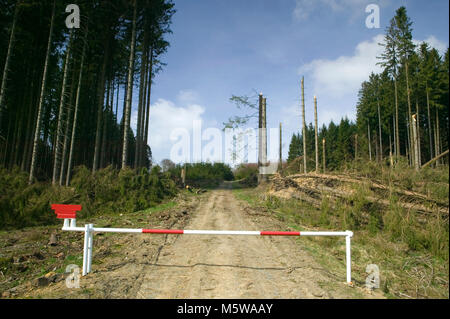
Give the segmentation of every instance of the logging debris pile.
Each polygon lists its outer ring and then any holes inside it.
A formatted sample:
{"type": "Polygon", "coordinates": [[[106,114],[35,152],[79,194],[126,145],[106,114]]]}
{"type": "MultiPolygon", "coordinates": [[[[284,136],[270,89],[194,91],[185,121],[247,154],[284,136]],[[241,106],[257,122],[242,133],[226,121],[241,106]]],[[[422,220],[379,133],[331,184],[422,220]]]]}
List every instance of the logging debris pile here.
{"type": "Polygon", "coordinates": [[[384,209],[390,205],[390,199],[394,196],[398,199],[397,204],[403,208],[409,210],[413,210],[425,214],[434,214],[438,212],[446,218],[448,218],[449,210],[449,206],[448,202],[441,199],[436,199],[432,193],[425,194],[403,188],[398,185],[386,185],[380,181],[363,177],[359,177],[343,175],[319,174],[299,174],[283,177],[277,174],[272,177],[268,195],[286,199],[296,199],[308,202],[316,208],[320,208],[322,200],[326,196],[332,203],[339,199],[350,199],[359,194],[360,190],[364,189],[365,201],[384,209]]]}

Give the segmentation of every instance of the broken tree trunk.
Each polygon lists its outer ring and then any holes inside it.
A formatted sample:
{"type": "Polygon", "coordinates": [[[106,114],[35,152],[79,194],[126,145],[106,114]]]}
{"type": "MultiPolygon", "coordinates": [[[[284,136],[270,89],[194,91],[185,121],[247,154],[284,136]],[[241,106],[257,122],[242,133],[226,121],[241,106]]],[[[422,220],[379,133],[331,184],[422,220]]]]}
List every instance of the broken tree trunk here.
{"type": "Polygon", "coordinates": [[[443,157],[449,153],[449,150],[448,150],[444,152],[434,158],[423,165],[422,164],[421,168],[425,168],[426,167],[443,157]]]}
{"type": "Polygon", "coordinates": [[[307,165],[306,146],[306,130],[305,111],[305,107],[304,88],[304,77],[302,77],[301,84],[302,105],[302,126],[303,154],[303,165],[304,173],[308,172],[307,171],[307,165]]]}
{"type": "Polygon", "coordinates": [[[258,170],[259,176],[258,174],[259,181],[261,178],[262,156],[262,109],[263,97],[262,93],[259,94],[258,107],[259,114],[258,121],[258,170]]]}
{"type": "Polygon", "coordinates": [[[261,162],[263,173],[260,180],[265,181],[267,181],[267,137],[266,116],[266,98],[263,98],[262,103],[262,132],[261,130],[262,136],[262,164],[261,162]]]}
{"type": "Polygon", "coordinates": [[[314,108],[315,126],[315,152],[316,170],[317,175],[319,172],[319,161],[318,142],[318,126],[317,107],[317,98],[318,97],[314,96],[314,108]]]}
{"type": "Polygon", "coordinates": [[[278,170],[281,175],[282,171],[282,124],[280,121],[279,126],[279,161],[278,170]]]}
{"type": "Polygon", "coordinates": [[[322,145],[323,151],[322,150],[323,159],[322,157],[323,165],[323,172],[325,175],[326,169],[326,164],[325,149],[326,141],[324,137],[322,141],[322,145]]]}

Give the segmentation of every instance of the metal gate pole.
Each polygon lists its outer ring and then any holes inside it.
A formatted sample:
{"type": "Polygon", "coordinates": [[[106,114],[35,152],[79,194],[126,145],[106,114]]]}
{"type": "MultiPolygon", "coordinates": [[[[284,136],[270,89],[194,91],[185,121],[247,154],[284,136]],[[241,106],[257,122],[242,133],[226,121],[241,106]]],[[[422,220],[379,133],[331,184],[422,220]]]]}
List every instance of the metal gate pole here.
{"type": "Polygon", "coordinates": [[[347,277],[347,283],[349,284],[353,283],[351,281],[351,237],[353,236],[353,232],[349,231],[346,231],[350,234],[345,237],[346,239],[346,259],[347,277]]]}

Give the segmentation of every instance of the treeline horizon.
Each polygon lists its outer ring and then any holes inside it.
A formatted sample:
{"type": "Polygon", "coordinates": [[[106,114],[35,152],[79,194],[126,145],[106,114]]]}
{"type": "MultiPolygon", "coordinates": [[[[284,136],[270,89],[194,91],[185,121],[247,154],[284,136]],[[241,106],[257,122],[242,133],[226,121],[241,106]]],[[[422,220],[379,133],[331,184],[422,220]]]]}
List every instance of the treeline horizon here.
{"type": "Polygon", "coordinates": [[[72,171],[75,166],[85,165],[93,172],[111,165],[116,168],[150,168],[152,160],[151,150],[147,141],[150,109],[151,87],[155,76],[165,64],[160,59],[170,46],[165,37],[170,31],[171,18],[175,12],[172,0],[144,0],[122,1],[81,0],[77,2],[80,10],[80,28],[69,29],[66,25],[66,7],[69,3],[53,0],[6,0],[0,6],[0,68],[1,72],[0,111],[0,165],[10,169],[16,166],[29,174],[29,182],[40,181],[51,181],[55,185],[69,185],[72,171]],[[133,96],[138,96],[136,136],[130,126],[133,96]]]}
{"type": "MultiPolygon", "coordinates": [[[[381,56],[377,57],[383,69],[380,74],[371,74],[369,78],[361,84],[356,107],[356,122],[350,121],[345,116],[337,125],[332,121],[318,129],[318,138],[319,168],[323,167],[323,139],[325,144],[326,168],[337,169],[345,162],[357,158],[370,160],[385,161],[390,164],[391,158],[394,165],[403,157],[411,167],[419,167],[448,150],[449,120],[449,49],[441,56],[438,51],[425,42],[415,45],[412,40],[412,22],[408,16],[405,7],[400,7],[387,28],[382,46],[384,50],[381,56]]],[[[307,168],[312,171],[315,166],[315,129],[311,122],[306,128],[306,146],[307,168]]],[[[294,133],[290,141],[288,163],[299,157],[303,155],[303,133],[294,133]]],[[[436,161],[436,165],[443,163],[448,164],[448,157],[444,157],[436,161]]]]}

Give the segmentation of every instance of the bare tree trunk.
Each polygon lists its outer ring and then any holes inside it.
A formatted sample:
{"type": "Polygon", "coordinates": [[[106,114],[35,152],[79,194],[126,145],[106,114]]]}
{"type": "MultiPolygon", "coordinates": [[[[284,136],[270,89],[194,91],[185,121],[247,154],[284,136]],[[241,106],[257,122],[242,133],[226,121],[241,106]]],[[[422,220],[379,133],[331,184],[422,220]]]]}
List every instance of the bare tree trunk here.
{"type": "Polygon", "coordinates": [[[33,74],[31,79],[30,90],[30,94],[28,112],[28,118],[27,122],[26,135],[24,149],[21,166],[21,171],[28,171],[29,156],[32,137],[33,132],[33,124],[36,114],[36,108],[33,108],[34,93],[35,69],[33,67],[33,74]]]}
{"type": "MultiPolygon", "coordinates": [[[[410,94],[409,82],[408,67],[408,61],[406,61],[405,66],[405,70],[407,94],[408,112],[408,121],[410,122],[412,117],[411,105],[410,94]]],[[[415,153],[414,146],[412,139],[410,139],[410,157],[413,158],[415,153]]],[[[412,136],[412,127],[411,123],[410,123],[409,128],[410,136],[412,136]]]]}
{"type": "Polygon", "coordinates": [[[139,159],[138,166],[140,167],[144,166],[144,162],[145,158],[144,157],[147,153],[146,154],[147,144],[146,131],[147,127],[146,123],[148,110],[147,109],[147,98],[148,90],[149,68],[149,59],[148,57],[149,53],[149,49],[147,46],[146,51],[145,71],[144,82],[143,92],[142,113],[141,132],[142,140],[142,150],[139,159]]]}
{"type": "Polygon", "coordinates": [[[322,157],[323,167],[323,172],[325,175],[326,169],[326,156],[325,152],[326,150],[325,145],[326,147],[326,141],[324,137],[322,141],[322,146],[323,150],[322,155],[323,159],[322,157]]]}
{"type": "MultiPolygon", "coordinates": [[[[128,81],[128,74],[125,78],[123,98],[122,112],[122,116],[120,122],[120,128],[122,136],[123,138],[125,123],[125,118],[127,97],[128,81]]],[[[119,145],[117,145],[117,151],[118,151],[117,155],[117,159],[118,167],[122,165],[122,158],[121,158],[123,150],[123,143],[119,143],[119,145]]]]}
{"type": "Polygon", "coordinates": [[[280,121],[279,126],[279,165],[278,170],[281,175],[282,171],[282,124],[280,121]]]}
{"type": "Polygon", "coordinates": [[[44,98],[48,68],[48,63],[51,49],[52,39],[52,35],[54,26],[55,8],[56,0],[54,0],[52,14],[51,22],[48,41],[46,57],[44,65],[44,69],[42,79],[38,109],[38,113],[37,115],[34,135],[33,142],[33,148],[31,160],[29,179],[29,184],[33,183],[36,166],[37,148],[40,135],[40,128],[41,124],[42,110],[44,98]]]}
{"type": "Polygon", "coordinates": [[[395,116],[393,116],[393,131],[394,129],[393,136],[394,156],[397,156],[394,154],[397,154],[397,150],[396,135],[396,129],[395,116]]]}
{"type": "MultiPolygon", "coordinates": [[[[113,120],[114,120],[114,104],[115,86],[115,82],[114,71],[112,67],[111,76],[111,85],[112,93],[111,91],[110,110],[110,115],[113,120]]],[[[111,140],[107,140],[108,159],[108,165],[112,165],[113,163],[113,149],[114,145],[111,140]]]]}
{"type": "Polygon", "coordinates": [[[389,155],[390,163],[390,167],[393,167],[393,160],[392,155],[393,157],[392,148],[392,139],[391,128],[389,124],[389,155]]]}
{"type": "Polygon", "coordinates": [[[428,166],[434,162],[448,154],[449,154],[449,150],[446,150],[446,151],[437,156],[423,165],[421,168],[424,168],[428,166]]]}
{"type": "Polygon", "coordinates": [[[410,133],[411,131],[410,122],[408,118],[406,119],[407,131],[407,144],[406,148],[407,148],[406,154],[408,157],[409,162],[409,166],[412,166],[412,159],[413,161],[411,154],[411,138],[410,133]]]}
{"type": "Polygon", "coordinates": [[[375,161],[379,161],[379,148],[377,135],[377,131],[375,130],[374,142],[375,146],[375,161]]]}
{"type": "Polygon", "coordinates": [[[307,164],[306,145],[306,129],[305,112],[305,108],[304,89],[304,77],[302,77],[301,84],[302,104],[302,123],[303,129],[302,127],[303,141],[303,150],[304,170],[305,175],[307,172],[307,164]]]}
{"type": "Polygon", "coordinates": [[[354,156],[355,160],[357,160],[358,150],[358,134],[355,134],[355,152],[354,156]]]}
{"type": "Polygon", "coordinates": [[[428,119],[429,144],[430,154],[430,160],[434,158],[433,151],[433,142],[432,133],[431,118],[429,100],[429,95],[428,84],[426,87],[427,111],[428,119]]]}
{"type": "MultiPolygon", "coordinates": [[[[441,154],[440,136],[439,119],[439,115],[438,108],[436,105],[436,137],[435,141],[436,147],[436,154],[441,154]]],[[[440,159],[439,158],[436,162],[436,164],[438,167],[441,163],[440,159]]]]}
{"type": "Polygon", "coordinates": [[[381,119],[380,110],[380,105],[378,100],[377,102],[378,112],[379,136],[379,140],[380,158],[380,163],[383,159],[383,154],[382,137],[381,119]]]}
{"type": "Polygon", "coordinates": [[[146,41],[147,37],[145,34],[144,40],[143,51],[141,59],[140,76],[140,80],[138,108],[138,113],[136,135],[135,156],[134,167],[136,168],[140,167],[141,163],[141,156],[143,145],[143,131],[142,133],[143,124],[144,102],[144,96],[146,92],[144,92],[144,87],[146,75],[145,70],[146,72],[146,64],[147,60],[146,53],[146,41]]]}
{"type": "MultiPolygon", "coordinates": [[[[434,142],[435,140],[434,147],[435,155],[438,154],[439,154],[438,146],[437,129],[437,124],[435,120],[434,127],[434,142]]],[[[434,166],[436,167],[438,166],[438,162],[436,160],[434,166]]]]}
{"type": "Polygon", "coordinates": [[[106,69],[109,58],[109,50],[110,40],[109,35],[106,35],[105,42],[105,49],[103,63],[101,72],[100,76],[100,80],[98,84],[97,99],[97,122],[95,144],[94,155],[92,171],[94,173],[98,168],[100,160],[101,138],[103,117],[104,95],[105,91],[106,73],[106,69]]]}
{"type": "Polygon", "coordinates": [[[264,174],[262,177],[263,181],[267,181],[267,177],[266,172],[267,174],[267,136],[266,115],[266,98],[263,98],[263,102],[262,107],[263,105],[262,112],[262,165],[264,170],[264,174]]]}
{"type": "Polygon", "coordinates": [[[135,55],[136,29],[137,9],[137,5],[136,0],[133,0],[134,13],[133,14],[133,22],[131,40],[130,53],[128,71],[128,86],[126,100],[126,106],[124,122],[123,148],[122,153],[122,170],[127,166],[128,152],[128,136],[129,124],[131,112],[131,105],[133,82],[134,65],[135,55]]]}
{"type": "Polygon", "coordinates": [[[398,128],[398,121],[399,117],[398,110],[398,91],[396,78],[394,76],[394,82],[395,102],[395,146],[396,144],[395,150],[396,154],[395,155],[397,160],[400,154],[399,131],[398,128]]]}
{"type": "Polygon", "coordinates": [[[75,84],[76,74],[74,69],[73,72],[73,76],[72,80],[70,96],[68,106],[69,104],[68,111],[68,115],[67,113],[65,132],[64,137],[64,141],[62,157],[62,162],[59,180],[59,184],[61,187],[64,183],[66,170],[66,162],[70,130],[70,123],[72,115],[73,107],[73,93],[75,89],[75,84]]]}
{"type": "Polygon", "coordinates": [[[87,41],[87,35],[88,31],[86,29],[86,34],[84,40],[83,50],[81,60],[80,67],[80,71],[78,79],[76,98],[75,103],[74,116],[73,121],[71,141],[69,155],[67,172],[66,181],[66,186],[69,186],[70,182],[72,168],[73,158],[73,154],[75,141],[77,122],[80,97],[81,87],[83,74],[85,55],[86,55],[87,41]]]}
{"type": "Polygon", "coordinates": [[[119,100],[120,86],[119,79],[118,77],[117,81],[116,102],[116,113],[115,111],[116,118],[116,122],[118,122],[118,112],[119,100]]]}
{"type": "Polygon", "coordinates": [[[318,125],[317,106],[317,98],[318,97],[314,96],[314,108],[315,126],[315,160],[316,172],[318,175],[319,171],[319,159],[318,140],[318,125]]]}
{"type": "Polygon", "coordinates": [[[153,62],[153,48],[151,48],[150,51],[150,57],[148,75],[147,83],[148,89],[147,88],[146,109],[146,117],[144,133],[144,147],[147,148],[148,142],[148,138],[149,118],[151,102],[151,94],[152,82],[153,62]]]}
{"type": "Polygon", "coordinates": [[[262,107],[263,101],[263,97],[262,93],[259,94],[258,105],[258,109],[259,113],[258,120],[258,174],[258,182],[262,181],[261,180],[262,172],[262,113],[263,105],[262,107]]]}
{"type": "Polygon", "coordinates": [[[419,163],[418,161],[419,168],[421,165],[421,147],[420,128],[420,113],[419,106],[417,98],[416,99],[416,103],[417,121],[417,144],[416,144],[418,155],[419,163]]]}
{"type": "Polygon", "coordinates": [[[55,150],[54,162],[53,169],[52,184],[55,185],[58,179],[58,173],[60,172],[61,158],[61,139],[63,127],[63,117],[65,106],[64,108],[66,93],[67,77],[70,60],[73,31],[72,28],[70,32],[69,43],[66,50],[66,54],[64,67],[62,88],[59,109],[58,120],[56,133],[55,150]]]}
{"type": "Polygon", "coordinates": [[[111,79],[108,79],[108,86],[106,95],[105,116],[103,116],[103,124],[102,143],[100,155],[100,168],[104,168],[106,165],[105,166],[106,156],[107,139],[108,123],[108,116],[110,104],[109,105],[110,100],[111,88],[111,79]]]}
{"type": "Polygon", "coordinates": [[[368,140],[369,156],[369,160],[372,161],[371,143],[370,128],[370,124],[368,121],[368,140]]]}
{"type": "Polygon", "coordinates": [[[414,153],[414,166],[416,171],[419,171],[420,166],[419,161],[419,156],[418,149],[417,144],[418,146],[417,131],[417,127],[416,114],[412,115],[412,120],[411,122],[413,134],[414,153]]]}
{"type": "MultiPolygon", "coordinates": [[[[15,38],[16,32],[16,27],[19,9],[20,1],[17,1],[15,8],[15,11],[10,36],[7,54],[3,72],[2,81],[0,89],[0,126],[2,123],[2,117],[4,106],[5,94],[7,78],[8,78],[9,66],[11,58],[11,54],[14,47],[15,38]]],[[[1,134],[1,130],[0,128],[0,132],[1,134]]]]}

